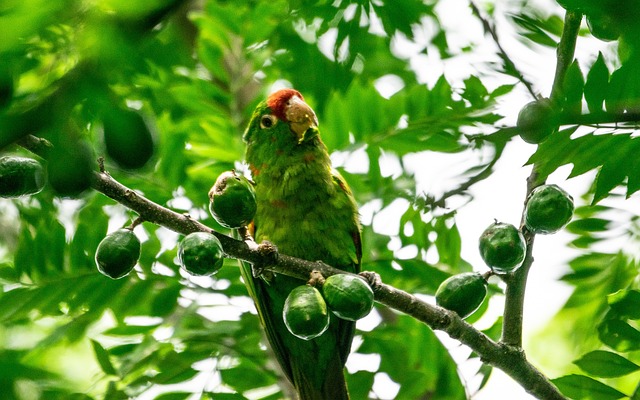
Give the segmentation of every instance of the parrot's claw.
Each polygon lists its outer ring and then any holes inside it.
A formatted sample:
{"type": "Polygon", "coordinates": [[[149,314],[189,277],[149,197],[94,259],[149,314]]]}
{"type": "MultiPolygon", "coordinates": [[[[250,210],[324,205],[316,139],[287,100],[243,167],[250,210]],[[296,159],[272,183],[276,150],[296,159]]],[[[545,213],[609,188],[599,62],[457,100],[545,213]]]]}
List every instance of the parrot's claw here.
{"type": "Polygon", "coordinates": [[[369,271],[364,271],[359,273],[360,276],[364,278],[371,287],[374,292],[381,287],[383,283],[381,278],[379,274],[375,272],[369,271]]]}
{"type": "Polygon", "coordinates": [[[279,254],[276,246],[272,242],[264,241],[257,246],[257,250],[261,255],[263,260],[261,263],[252,265],[252,273],[255,278],[261,277],[268,281],[273,277],[273,273],[265,270],[265,268],[274,265],[278,263],[279,254]]]}

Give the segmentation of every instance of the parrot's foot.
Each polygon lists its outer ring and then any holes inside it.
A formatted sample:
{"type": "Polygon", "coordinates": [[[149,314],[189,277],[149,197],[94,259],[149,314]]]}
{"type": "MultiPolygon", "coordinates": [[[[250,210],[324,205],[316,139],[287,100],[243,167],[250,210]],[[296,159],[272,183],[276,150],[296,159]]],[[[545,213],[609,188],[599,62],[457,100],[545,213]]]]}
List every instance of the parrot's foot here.
{"type": "Polygon", "coordinates": [[[360,276],[364,278],[371,287],[374,292],[374,293],[381,287],[383,283],[381,278],[379,274],[375,272],[369,271],[364,271],[359,273],[360,276]]]}
{"type": "Polygon", "coordinates": [[[261,263],[252,265],[252,273],[255,278],[261,277],[268,281],[272,278],[272,272],[268,271],[265,271],[265,268],[274,265],[278,263],[279,254],[276,246],[272,242],[264,241],[257,246],[257,250],[260,254],[262,259],[261,263]]]}

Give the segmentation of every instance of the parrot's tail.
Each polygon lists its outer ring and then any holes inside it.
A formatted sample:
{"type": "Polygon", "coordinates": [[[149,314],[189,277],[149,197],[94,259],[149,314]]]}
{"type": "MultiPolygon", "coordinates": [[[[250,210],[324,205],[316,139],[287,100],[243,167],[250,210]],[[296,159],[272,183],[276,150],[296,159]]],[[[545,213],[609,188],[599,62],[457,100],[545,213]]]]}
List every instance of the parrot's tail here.
{"type": "Polygon", "coordinates": [[[297,376],[294,372],[294,385],[298,393],[299,400],[349,400],[349,395],[343,371],[343,367],[340,365],[336,365],[336,368],[328,368],[328,374],[321,388],[316,387],[309,381],[300,376],[297,376]]]}

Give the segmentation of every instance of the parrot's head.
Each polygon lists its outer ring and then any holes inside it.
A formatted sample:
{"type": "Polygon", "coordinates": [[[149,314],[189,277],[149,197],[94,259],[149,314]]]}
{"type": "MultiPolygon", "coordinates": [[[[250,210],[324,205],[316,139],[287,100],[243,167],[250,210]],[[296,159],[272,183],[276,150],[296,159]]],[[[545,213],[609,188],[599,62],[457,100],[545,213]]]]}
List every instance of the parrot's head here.
{"type": "Polygon", "coordinates": [[[302,95],[294,89],[282,89],[273,93],[264,101],[259,104],[253,114],[243,137],[249,148],[255,145],[271,143],[274,149],[283,150],[301,145],[310,141],[318,135],[318,121],[314,111],[305,102],[302,95]]]}

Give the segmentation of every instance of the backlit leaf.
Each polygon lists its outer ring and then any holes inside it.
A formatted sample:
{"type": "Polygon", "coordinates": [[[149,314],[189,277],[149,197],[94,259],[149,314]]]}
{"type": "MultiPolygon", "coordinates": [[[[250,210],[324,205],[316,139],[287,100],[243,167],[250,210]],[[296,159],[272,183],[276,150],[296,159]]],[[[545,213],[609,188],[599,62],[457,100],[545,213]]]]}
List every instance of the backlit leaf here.
{"type": "Polygon", "coordinates": [[[576,400],[613,400],[625,397],[625,394],[592,378],[586,376],[573,374],[574,375],[568,375],[551,380],[560,390],[564,394],[570,398],[576,400]]]}
{"type": "Polygon", "coordinates": [[[584,371],[590,375],[598,377],[609,378],[627,375],[640,369],[640,366],[615,353],[600,350],[596,350],[586,354],[573,363],[577,365],[584,371]]]}

